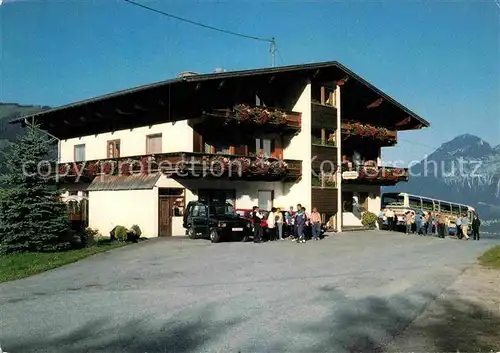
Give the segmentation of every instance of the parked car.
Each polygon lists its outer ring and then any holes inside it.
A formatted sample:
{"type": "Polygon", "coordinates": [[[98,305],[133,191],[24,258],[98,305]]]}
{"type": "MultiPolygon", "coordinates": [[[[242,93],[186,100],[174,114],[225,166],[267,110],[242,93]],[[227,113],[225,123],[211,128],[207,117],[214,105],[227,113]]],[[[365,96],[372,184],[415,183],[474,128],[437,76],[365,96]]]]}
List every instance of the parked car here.
{"type": "Polygon", "coordinates": [[[209,203],[202,201],[192,201],[188,203],[183,219],[183,226],[186,230],[186,234],[192,239],[201,238],[209,238],[214,244],[223,240],[240,240],[250,235],[252,229],[251,222],[247,219],[241,217],[234,210],[231,204],[227,203],[209,203]]]}

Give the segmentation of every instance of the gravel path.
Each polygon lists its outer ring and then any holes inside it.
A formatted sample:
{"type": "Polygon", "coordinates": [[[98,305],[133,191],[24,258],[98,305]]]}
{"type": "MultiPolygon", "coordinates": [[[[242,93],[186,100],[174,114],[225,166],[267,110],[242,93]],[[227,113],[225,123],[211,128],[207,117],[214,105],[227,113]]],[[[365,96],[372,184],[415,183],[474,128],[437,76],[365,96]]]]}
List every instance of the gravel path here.
{"type": "Polygon", "coordinates": [[[154,240],[119,249],[23,280],[0,284],[0,346],[9,353],[50,352],[107,352],[327,352],[371,351],[381,349],[418,317],[429,303],[454,282],[459,274],[474,263],[476,258],[495,241],[486,239],[476,242],[406,235],[375,231],[334,235],[321,241],[298,244],[287,241],[261,244],[245,243],[211,244],[207,241],[182,239],[154,240]]]}

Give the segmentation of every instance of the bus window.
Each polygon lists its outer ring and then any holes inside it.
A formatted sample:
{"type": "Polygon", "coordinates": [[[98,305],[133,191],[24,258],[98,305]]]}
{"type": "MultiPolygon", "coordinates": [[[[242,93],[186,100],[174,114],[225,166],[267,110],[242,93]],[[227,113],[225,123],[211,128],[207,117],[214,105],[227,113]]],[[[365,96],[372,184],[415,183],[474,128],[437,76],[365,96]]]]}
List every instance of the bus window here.
{"type": "Polygon", "coordinates": [[[460,206],[457,204],[451,204],[452,212],[453,215],[458,215],[462,214],[460,212],[460,206]]]}
{"type": "Polygon", "coordinates": [[[422,210],[427,211],[433,211],[434,209],[434,207],[433,200],[429,199],[422,199],[422,210]]]}
{"type": "Polygon", "coordinates": [[[419,209],[420,211],[421,207],[422,209],[421,198],[413,196],[409,196],[409,207],[415,209],[419,209]]]}
{"type": "Polygon", "coordinates": [[[440,204],[441,208],[441,212],[447,213],[451,213],[451,204],[447,202],[441,202],[440,204]]]}
{"type": "Polygon", "coordinates": [[[404,196],[400,195],[397,193],[384,193],[381,202],[382,208],[386,208],[388,206],[404,206],[404,196]]]}
{"type": "Polygon", "coordinates": [[[434,206],[433,207],[434,212],[440,212],[440,201],[434,200],[433,203],[434,206]]]}
{"type": "Polygon", "coordinates": [[[472,210],[468,210],[467,212],[467,216],[469,220],[469,224],[471,224],[473,220],[475,212],[472,210]]]}

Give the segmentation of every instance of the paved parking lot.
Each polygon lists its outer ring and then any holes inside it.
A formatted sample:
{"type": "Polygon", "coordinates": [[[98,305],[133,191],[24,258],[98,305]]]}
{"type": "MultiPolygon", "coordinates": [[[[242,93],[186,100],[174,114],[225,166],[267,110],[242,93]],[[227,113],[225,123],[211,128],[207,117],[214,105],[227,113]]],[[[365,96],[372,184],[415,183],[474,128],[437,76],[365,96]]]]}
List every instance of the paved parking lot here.
{"type": "Polygon", "coordinates": [[[91,352],[267,352],[372,351],[382,347],[407,326],[422,310],[494,241],[486,239],[476,242],[406,235],[375,231],[334,235],[321,241],[298,244],[287,241],[261,244],[245,243],[229,243],[213,244],[204,240],[173,239],[167,240],[157,239],[115,250],[52,271],[19,281],[0,284],[0,346],[9,353],[48,352],[52,353],[91,352]]]}

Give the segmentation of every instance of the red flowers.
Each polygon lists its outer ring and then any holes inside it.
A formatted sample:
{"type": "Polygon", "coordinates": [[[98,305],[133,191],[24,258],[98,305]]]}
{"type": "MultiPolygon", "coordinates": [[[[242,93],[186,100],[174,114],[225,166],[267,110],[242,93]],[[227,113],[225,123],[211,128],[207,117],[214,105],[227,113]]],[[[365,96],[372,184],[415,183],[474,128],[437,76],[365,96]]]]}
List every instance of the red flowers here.
{"type": "Polygon", "coordinates": [[[121,163],[120,170],[123,175],[129,175],[131,171],[130,169],[131,169],[130,167],[130,163],[123,163],[122,165],[121,163]]]}
{"type": "Polygon", "coordinates": [[[102,170],[104,174],[109,174],[111,173],[113,168],[112,167],[110,163],[108,162],[103,165],[102,170]]]}
{"type": "Polygon", "coordinates": [[[280,124],[284,125],[288,123],[287,114],[277,109],[272,108],[258,107],[253,107],[243,104],[239,104],[234,107],[232,114],[226,121],[227,124],[232,120],[239,122],[237,123],[252,122],[260,125],[268,123],[280,124]]]}
{"type": "Polygon", "coordinates": [[[347,134],[365,137],[369,137],[376,138],[382,140],[386,139],[388,134],[388,129],[373,126],[357,122],[353,124],[349,123],[344,124],[344,129],[347,134]]]}

